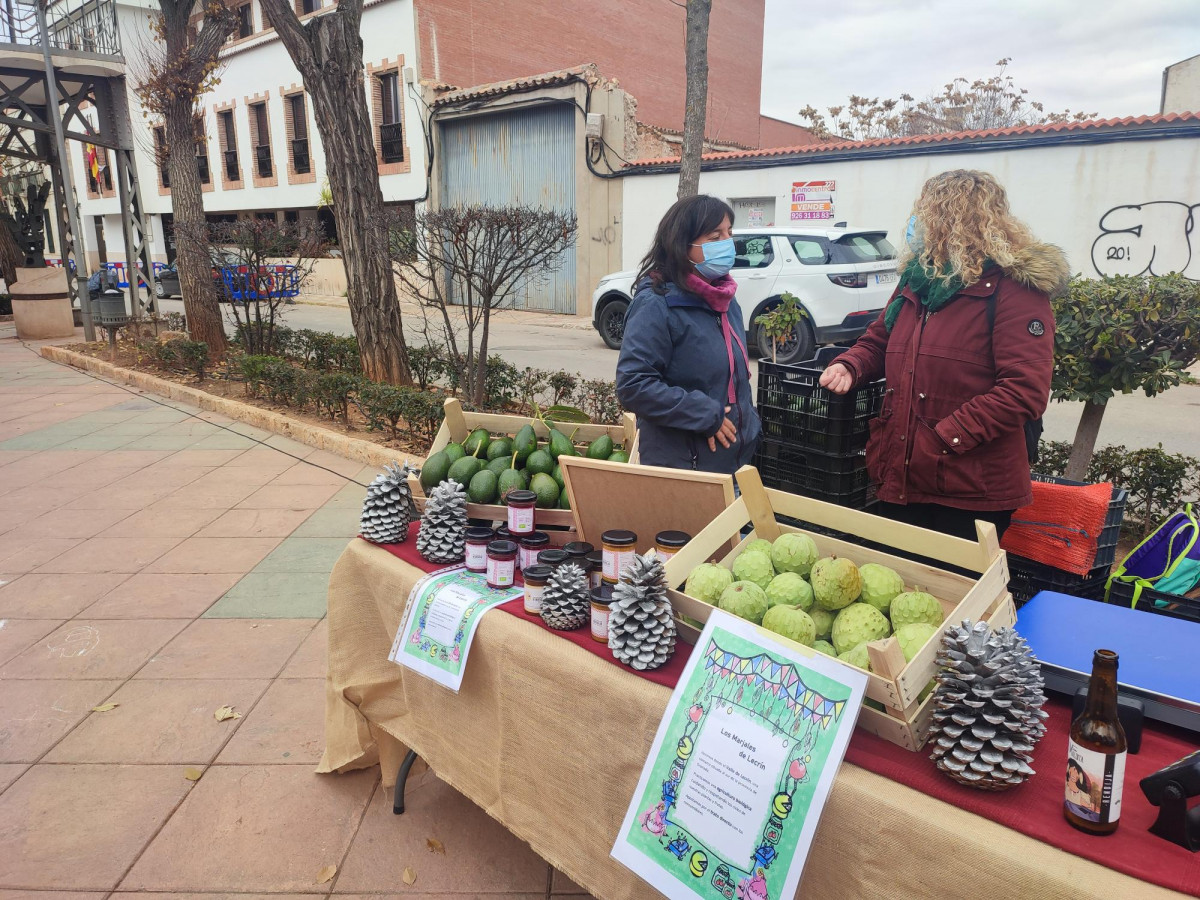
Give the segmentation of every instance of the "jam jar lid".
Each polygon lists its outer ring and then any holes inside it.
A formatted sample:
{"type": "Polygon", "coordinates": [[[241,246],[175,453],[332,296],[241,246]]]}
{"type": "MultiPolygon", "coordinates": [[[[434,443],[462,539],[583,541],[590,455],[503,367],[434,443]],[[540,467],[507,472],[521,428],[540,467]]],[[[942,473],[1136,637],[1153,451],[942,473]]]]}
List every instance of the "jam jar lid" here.
{"type": "Polygon", "coordinates": [[[537,559],[538,563],[543,565],[556,566],[566,562],[569,558],[568,554],[564,551],[559,549],[550,549],[539,552],[537,559]]]}
{"type": "Polygon", "coordinates": [[[660,546],[676,548],[682,547],[688,543],[691,539],[691,535],[681,531],[668,530],[657,533],[656,542],[660,546]]]}
{"type": "Polygon", "coordinates": [[[517,546],[514,542],[507,540],[497,540],[489,543],[487,548],[488,554],[502,557],[511,555],[515,556],[517,552],[517,546]]]}
{"type": "Polygon", "coordinates": [[[490,542],[496,537],[494,529],[486,527],[468,527],[465,532],[465,539],[473,543],[477,543],[486,541],[490,542]]]}
{"type": "Polygon", "coordinates": [[[551,566],[538,564],[527,567],[523,570],[523,577],[525,581],[544,581],[549,579],[553,571],[551,566]]]}
{"type": "Polygon", "coordinates": [[[547,533],[539,531],[535,531],[519,537],[519,542],[525,547],[549,545],[550,538],[547,533]]]}
{"type": "Polygon", "coordinates": [[[614,586],[609,584],[604,584],[591,590],[590,595],[591,602],[600,605],[610,605],[613,599],[614,586]]]}
{"type": "Polygon", "coordinates": [[[598,569],[602,567],[603,563],[603,551],[594,551],[589,553],[586,558],[591,567],[598,569]]]}
{"type": "Polygon", "coordinates": [[[574,559],[583,559],[587,557],[595,551],[594,546],[587,542],[576,541],[567,543],[562,549],[568,553],[574,559]]]}
{"type": "Polygon", "coordinates": [[[509,492],[507,499],[507,505],[524,505],[536,503],[537,496],[533,491],[517,489],[509,492]]]}
{"type": "Polygon", "coordinates": [[[618,546],[623,546],[636,544],[637,540],[637,535],[633,531],[618,529],[615,529],[603,532],[602,537],[603,543],[618,546]]]}

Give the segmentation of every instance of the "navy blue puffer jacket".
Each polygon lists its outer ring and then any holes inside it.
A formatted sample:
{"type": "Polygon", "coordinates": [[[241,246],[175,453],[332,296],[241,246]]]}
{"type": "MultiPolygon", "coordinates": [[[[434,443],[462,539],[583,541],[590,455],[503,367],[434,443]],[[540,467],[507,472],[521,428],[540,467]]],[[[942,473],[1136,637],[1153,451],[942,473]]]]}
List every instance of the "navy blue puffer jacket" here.
{"type": "MultiPolygon", "coordinates": [[[[762,433],[745,359],[739,348],[734,348],[737,403],[728,415],[737,428],[737,440],[728,450],[718,443],[715,452],[709,450],[706,440],[720,429],[728,402],[729,364],[719,316],[699,297],[668,282],[664,294],[655,293],[648,279],[640,283],[627,315],[616,376],[617,394],[623,406],[637,417],[640,436],[640,457],[642,464],[731,474],[751,461],[762,433]]],[[[727,314],[735,336],[745,348],[746,340],[741,309],[734,298],[727,314]]]]}

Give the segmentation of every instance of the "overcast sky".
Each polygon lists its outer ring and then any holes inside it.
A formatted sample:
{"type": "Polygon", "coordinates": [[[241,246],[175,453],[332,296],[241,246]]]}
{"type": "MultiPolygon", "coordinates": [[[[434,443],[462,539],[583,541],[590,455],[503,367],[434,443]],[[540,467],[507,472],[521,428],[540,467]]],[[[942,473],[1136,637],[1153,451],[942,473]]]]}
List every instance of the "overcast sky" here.
{"type": "Polygon", "coordinates": [[[853,94],[885,98],[908,92],[920,100],[956,76],[987,77],[995,73],[994,62],[1011,56],[1008,73],[1050,112],[1065,109],[1098,113],[1103,118],[1158,113],[1162,71],[1167,65],[1200,53],[1200,0],[881,0],[767,0],[761,111],[777,118],[798,122],[797,111],[810,103],[822,112],[853,94]]]}

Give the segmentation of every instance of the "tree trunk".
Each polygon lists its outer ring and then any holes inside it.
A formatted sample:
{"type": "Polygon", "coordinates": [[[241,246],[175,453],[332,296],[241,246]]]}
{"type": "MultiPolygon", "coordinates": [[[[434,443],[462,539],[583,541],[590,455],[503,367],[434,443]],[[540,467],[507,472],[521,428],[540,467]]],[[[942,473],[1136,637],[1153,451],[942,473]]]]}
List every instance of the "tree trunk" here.
{"type": "Polygon", "coordinates": [[[486,383],[491,301],[488,299],[482,313],[482,328],[479,349],[476,359],[476,372],[474,376],[473,393],[472,400],[477,407],[482,408],[486,400],[486,383]]]}
{"type": "Polygon", "coordinates": [[[1082,482],[1086,480],[1086,473],[1092,459],[1106,405],[1096,404],[1089,401],[1084,406],[1065,473],[1066,478],[1082,482]]]}
{"type": "Polygon", "coordinates": [[[678,200],[699,194],[700,167],[704,141],[708,83],[708,69],[707,50],[712,0],[687,0],[686,31],[686,103],[678,195],[678,200]]]}
{"type": "Polygon", "coordinates": [[[384,207],[364,85],[363,43],[359,32],[362,0],[343,0],[336,9],[300,24],[291,6],[284,0],[263,0],[262,5],[302,76],[324,150],[338,238],[347,277],[347,298],[366,376],[374,380],[407,385],[412,384],[396,288],[389,256],[384,207]]]}

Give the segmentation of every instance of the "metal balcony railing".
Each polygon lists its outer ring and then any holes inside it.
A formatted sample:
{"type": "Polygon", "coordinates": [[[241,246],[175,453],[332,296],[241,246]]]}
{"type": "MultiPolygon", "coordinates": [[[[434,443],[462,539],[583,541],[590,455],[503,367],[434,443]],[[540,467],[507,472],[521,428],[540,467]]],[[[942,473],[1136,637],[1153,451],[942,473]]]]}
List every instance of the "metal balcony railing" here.
{"type": "Polygon", "coordinates": [[[224,157],[225,175],[227,181],[236,182],[240,180],[240,173],[237,149],[225,150],[223,156],[224,157]]]}
{"type": "Polygon", "coordinates": [[[307,138],[299,138],[291,140],[293,169],[296,174],[307,174],[311,172],[311,163],[309,151],[309,143],[307,138]]]}
{"type": "Polygon", "coordinates": [[[271,150],[269,144],[262,144],[255,147],[255,157],[258,175],[262,178],[267,178],[271,177],[273,170],[271,154],[271,150]]]}
{"type": "Polygon", "coordinates": [[[380,132],[381,154],[384,163],[395,163],[404,161],[404,145],[402,127],[400,122],[380,124],[380,132]]]}
{"type": "MultiPolygon", "coordinates": [[[[82,52],[111,56],[121,56],[121,48],[116,19],[116,5],[114,0],[59,0],[47,6],[47,37],[51,49],[82,52]]],[[[28,0],[0,0],[0,42],[35,47],[43,45],[38,26],[36,6],[28,0]]]]}

